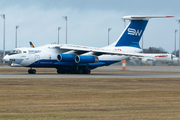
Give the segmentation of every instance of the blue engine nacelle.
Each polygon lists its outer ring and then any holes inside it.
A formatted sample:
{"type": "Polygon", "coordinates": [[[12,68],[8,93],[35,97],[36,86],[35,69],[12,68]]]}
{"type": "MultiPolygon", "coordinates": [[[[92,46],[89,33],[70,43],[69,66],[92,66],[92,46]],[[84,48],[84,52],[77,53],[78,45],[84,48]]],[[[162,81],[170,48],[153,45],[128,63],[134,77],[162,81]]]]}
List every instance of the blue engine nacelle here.
{"type": "Polygon", "coordinates": [[[78,63],[97,63],[99,60],[97,56],[81,55],[77,55],[75,58],[75,62],[78,63]]]}
{"type": "Polygon", "coordinates": [[[57,55],[57,60],[63,62],[75,62],[75,59],[76,55],[72,54],[61,54],[57,55]]]}

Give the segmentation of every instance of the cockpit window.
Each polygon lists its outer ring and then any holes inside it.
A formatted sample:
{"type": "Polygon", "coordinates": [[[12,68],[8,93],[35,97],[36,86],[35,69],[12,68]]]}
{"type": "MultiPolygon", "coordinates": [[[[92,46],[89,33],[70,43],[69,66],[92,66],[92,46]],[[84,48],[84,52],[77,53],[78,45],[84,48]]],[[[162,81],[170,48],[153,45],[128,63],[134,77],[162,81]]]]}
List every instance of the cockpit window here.
{"type": "Polygon", "coordinates": [[[17,49],[15,50],[10,51],[9,55],[15,54],[19,54],[23,52],[22,51],[17,49]]]}

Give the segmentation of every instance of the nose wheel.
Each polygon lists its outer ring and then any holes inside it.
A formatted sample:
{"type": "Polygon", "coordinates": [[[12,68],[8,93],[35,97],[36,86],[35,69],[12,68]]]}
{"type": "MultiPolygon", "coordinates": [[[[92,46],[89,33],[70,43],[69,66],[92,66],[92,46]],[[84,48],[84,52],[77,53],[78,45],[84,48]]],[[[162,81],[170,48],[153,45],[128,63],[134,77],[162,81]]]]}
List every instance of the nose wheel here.
{"type": "Polygon", "coordinates": [[[29,69],[28,72],[30,74],[36,74],[36,70],[34,69],[29,69]]]}

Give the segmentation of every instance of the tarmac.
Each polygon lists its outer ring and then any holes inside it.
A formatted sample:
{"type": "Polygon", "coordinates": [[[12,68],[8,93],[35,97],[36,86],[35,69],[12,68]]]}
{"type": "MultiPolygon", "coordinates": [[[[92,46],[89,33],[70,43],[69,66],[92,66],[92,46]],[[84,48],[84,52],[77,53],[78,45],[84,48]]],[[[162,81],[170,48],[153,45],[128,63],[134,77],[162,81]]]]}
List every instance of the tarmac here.
{"type": "MultiPolygon", "coordinates": [[[[139,71],[154,72],[179,72],[180,74],[180,66],[126,66],[126,71],[139,71]]],[[[94,70],[110,71],[118,71],[122,70],[122,66],[120,65],[113,65],[105,67],[100,67],[94,70]]]]}
{"type": "MultiPolygon", "coordinates": [[[[91,74],[65,74],[47,73],[38,73],[37,71],[37,74],[19,73],[12,74],[6,73],[0,74],[0,78],[180,78],[180,66],[126,66],[126,70],[124,71],[122,71],[122,66],[118,65],[112,65],[110,66],[100,67],[94,70],[93,69],[91,74]]],[[[10,69],[12,67],[4,66],[0,66],[0,68],[8,68],[10,69]]]]}

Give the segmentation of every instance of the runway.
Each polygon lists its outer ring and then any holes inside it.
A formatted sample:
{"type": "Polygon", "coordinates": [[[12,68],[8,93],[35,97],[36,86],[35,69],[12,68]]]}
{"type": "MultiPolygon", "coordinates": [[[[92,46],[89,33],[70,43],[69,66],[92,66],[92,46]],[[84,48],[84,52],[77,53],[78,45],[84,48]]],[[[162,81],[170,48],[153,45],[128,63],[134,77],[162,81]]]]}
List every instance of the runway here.
{"type": "MultiPolygon", "coordinates": [[[[37,74],[29,74],[26,72],[28,68],[13,68],[15,72],[16,71],[20,71],[21,69],[25,69],[23,73],[19,72],[15,73],[7,72],[4,73],[0,72],[0,78],[180,78],[180,67],[178,66],[127,66],[126,71],[122,71],[120,66],[118,66],[112,65],[112,66],[97,68],[99,69],[92,70],[92,73],[90,74],[57,74],[55,69],[52,69],[53,72],[48,72],[42,73],[44,72],[38,72],[42,69],[38,69],[37,72],[37,74]]],[[[6,68],[7,69],[12,69],[11,67],[3,66],[1,66],[0,69],[1,71],[6,68]]],[[[45,69],[44,67],[43,69],[45,69]]]]}
{"type": "Polygon", "coordinates": [[[81,74],[37,74],[33,75],[25,74],[0,74],[0,78],[180,78],[180,74],[178,73],[108,73],[110,74],[104,73],[93,73],[89,75],[81,74]]]}

